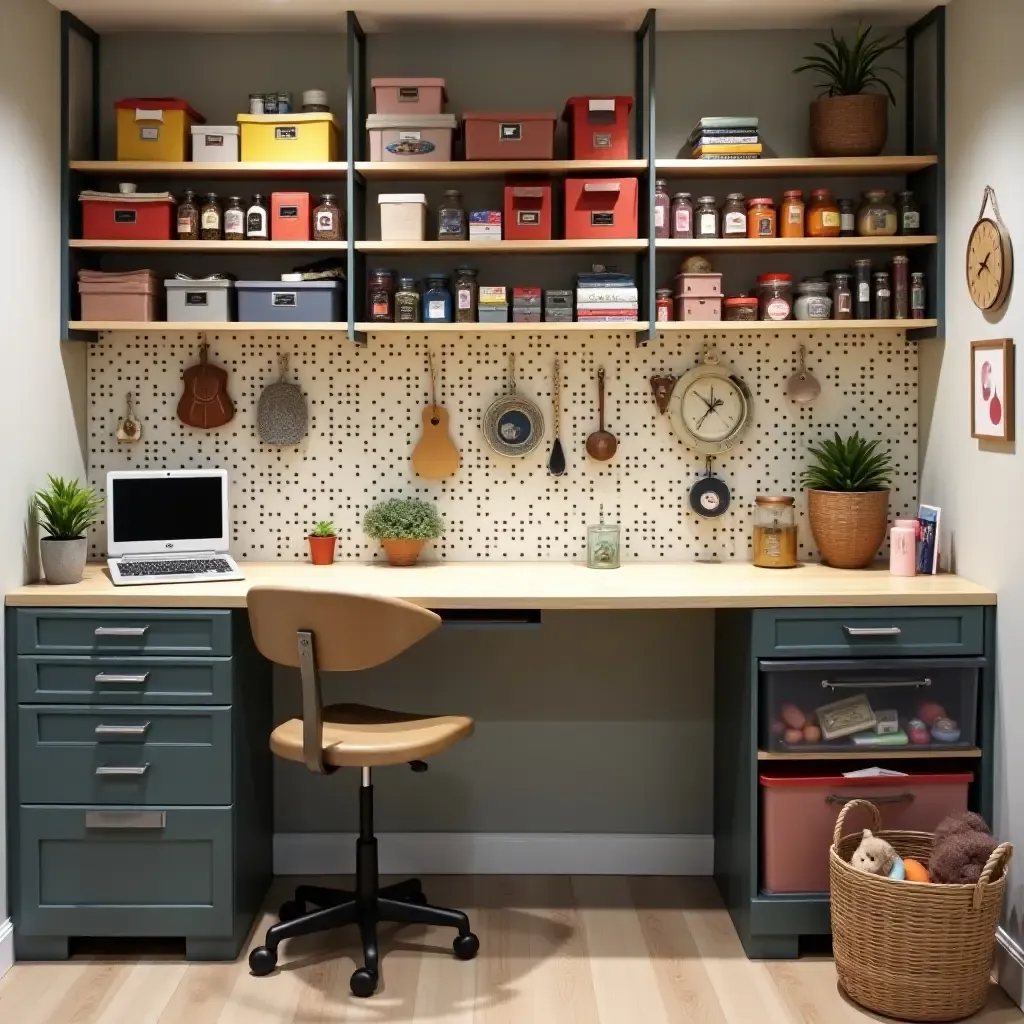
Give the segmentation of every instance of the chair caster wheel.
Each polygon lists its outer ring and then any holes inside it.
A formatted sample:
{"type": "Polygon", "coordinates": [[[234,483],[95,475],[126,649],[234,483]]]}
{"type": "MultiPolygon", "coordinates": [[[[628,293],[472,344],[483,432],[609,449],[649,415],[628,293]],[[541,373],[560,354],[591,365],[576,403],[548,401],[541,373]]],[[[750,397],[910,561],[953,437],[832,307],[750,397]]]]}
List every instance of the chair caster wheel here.
{"type": "Polygon", "coordinates": [[[453,942],[453,949],[455,954],[458,959],[466,961],[475,958],[479,950],[479,941],[476,935],[471,932],[464,935],[458,935],[453,942]]]}
{"type": "Polygon", "coordinates": [[[298,919],[306,914],[306,907],[305,902],[293,899],[285,901],[281,906],[278,913],[279,921],[283,923],[298,919]]]}
{"type": "Polygon", "coordinates": [[[350,990],[355,997],[365,998],[372,996],[378,986],[378,974],[364,967],[355,970],[350,979],[350,990]]]}
{"type": "Polygon", "coordinates": [[[252,974],[256,976],[267,976],[275,970],[277,963],[277,950],[266,946],[259,946],[249,954],[249,964],[252,974]]]}

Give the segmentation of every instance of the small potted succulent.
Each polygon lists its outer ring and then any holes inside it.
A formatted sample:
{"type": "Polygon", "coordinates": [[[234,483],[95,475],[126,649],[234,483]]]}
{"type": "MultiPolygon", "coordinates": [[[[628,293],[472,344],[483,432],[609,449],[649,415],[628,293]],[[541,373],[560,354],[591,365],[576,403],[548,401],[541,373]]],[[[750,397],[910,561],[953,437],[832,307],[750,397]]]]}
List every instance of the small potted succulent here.
{"type": "Polygon", "coordinates": [[[337,537],[333,521],[319,521],[315,525],[308,539],[312,564],[317,565],[328,565],[334,562],[337,537]]]}
{"type": "Polygon", "coordinates": [[[888,104],[896,102],[891,87],[883,76],[901,74],[895,68],[880,65],[881,59],[902,46],[902,38],[873,36],[873,28],[859,26],[852,45],[832,31],[830,43],[815,43],[818,53],[805,58],[806,63],[795,69],[794,74],[809,72],[820,76],[821,95],[810,107],[810,139],[813,155],[820,157],[858,157],[879,155],[885,147],[888,131],[888,104]]]}
{"type": "Polygon", "coordinates": [[[885,538],[893,467],[890,453],[877,451],[881,441],[867,441],[856,432],[845,440],[836,432],[834,440],[824,440],[818,448],[811,446],[812,464],[802,474],[802,483],[807,490],[809,520],[813,536],[824,561],[830,566],[847,569],[864,569],[874,560],[885,538]]]}
{"type": "Polygon", "coordinates": [[[433,505],[414,498],[386,500],[375,505],[366,514],[363,525],[365,533],[370,537],[381,541],[389,562],[393,566],[410,566],[415,564],[425,541],[439,538],[444,533],[444,521],[433,505]]]}
{"type": "Polygon", "coordinates": [[[97,520],[103,499],[91,488],[80,485],[77,480],[69,480],[49,475],[49,487],[33,495],[32,504],[38,523],[48,535],[40,541],[42,567],[47,583],[60,585],[78,583],[82,578],[87,558],[88,541],[86,533],[97,520]]]}

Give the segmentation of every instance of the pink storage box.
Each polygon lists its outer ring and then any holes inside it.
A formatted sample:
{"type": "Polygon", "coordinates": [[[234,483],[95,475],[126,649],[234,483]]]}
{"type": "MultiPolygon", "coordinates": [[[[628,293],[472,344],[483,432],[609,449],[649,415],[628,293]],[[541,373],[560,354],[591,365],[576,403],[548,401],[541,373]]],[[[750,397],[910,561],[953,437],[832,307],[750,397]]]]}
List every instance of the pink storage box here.
{"type": "Polygon", "coordinates": [[[681,273],[675,277],[676,291],[676,297],[711,298],[722,297],[722,274],[718,273],[701,274],[681,273]]]}
{"type": "Polygon", "coordinates": [[[158,298],[163,296],[162,282],[158,280],[155,272],[147,270],[113,273],[81,269],[78,274],[81,309],[81,319],[85,321],[113,321],[152,322],[156,320],[158,298]]]}
{"type": "MultiPolygon", "coordinates": [[[[770,893],[819,892],[829,890],[829,853],[838,812],[845,803],[858,797],[873,801],[881,813],[883,829],[932,832],[945,816],[967,810],[968,788],[973,780],[972,772],[849,779],[841,775],[804,777],[761,773],[761,808],[762,890],[770,893]]],[[[872,826],[868,812],[859,810],[848,817],[845,824],[849,834],[872,826]]]]}
{"type": "Polygon", "coordinates": [[[433,161],[446,162],[452,159],[453,137],[457,122],[454,115],[408,115],[376,114],[368,116],[366,124],[370,143],[370,160],[374,162],[415,161],[433,161]]]}
{"type": "Polygon", "coordinates": [[[377,114],[439,114],[443,111],[447,96],[444,78],[394,78],[381,77],[370,80],[374,95],[374,109],[377,114]]]}
{"type": "Polygon", "coordinates": [[[722,321],[722,300],[718,298],[697,298],[676,296],[676,319],[680,321],[713,322],[722,321]]]}

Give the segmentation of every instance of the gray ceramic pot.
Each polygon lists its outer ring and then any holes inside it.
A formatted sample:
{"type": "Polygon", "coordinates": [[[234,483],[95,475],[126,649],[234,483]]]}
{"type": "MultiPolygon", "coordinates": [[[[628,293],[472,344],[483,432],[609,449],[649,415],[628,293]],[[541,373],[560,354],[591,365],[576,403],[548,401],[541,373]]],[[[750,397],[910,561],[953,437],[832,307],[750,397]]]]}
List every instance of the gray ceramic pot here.
{"type": "Polygon", "coordinates": [[[70,540],[57,540],[45,537],[40,544],[42,567],[47,583],[61,585],[78,583],[82,579],[87,557],[88,540],[84,536],[70,540]]]}

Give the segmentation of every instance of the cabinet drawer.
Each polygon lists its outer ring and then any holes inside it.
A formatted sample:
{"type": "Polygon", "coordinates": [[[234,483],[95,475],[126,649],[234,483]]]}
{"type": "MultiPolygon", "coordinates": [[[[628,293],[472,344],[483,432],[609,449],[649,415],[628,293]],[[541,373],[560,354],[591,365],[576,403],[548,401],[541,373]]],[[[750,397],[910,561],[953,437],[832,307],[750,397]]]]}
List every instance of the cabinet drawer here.
{"type": "Polygon", "coordinates": [[[959,656],[980,655],[984,653],[984,610],[979,607],[929,607],[917,608],[781,609],[756,611],[754,618],[754,652],[761,657],[789,657],[908,656],[912,655],[959,656]]]}
{"type": "Polygon", "coordinates": [[[232,933],[232,808],[86,808],[25,806],[19,809],[21,878],[15,894],[18,930],[31,935],[145,936],[218,936],[232,933]]]}
{"type": "Polygon", "coordinates": [[[126,704],[232,704],[233,659],[229,658],[141,658],[21,656],[17,658],[18,701],[22,703],[75,703],[80,702],[126,704]]]}
{"type": "Polygon", "coordinates": [[[71,706],[22,706],[18,708],[20,801],[32,804],[179,804],[224,805],[231,803],[231,708],[135,708],[115,706],[101,709],[71,706]]]}
{"type": "Polygon", "coordinates": [[[174,609],[122,610],[68,609],[17,609],[17,650],[19,654],[176,654],[199,656],[226,656],[231,654],[231,616],[229,611],[195,611],[174,609]]]}

